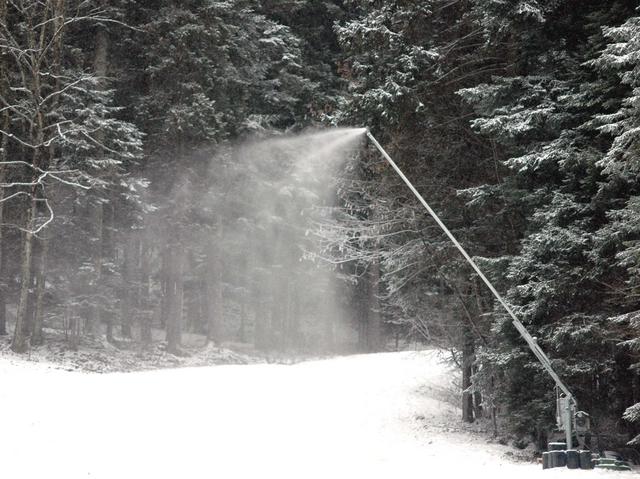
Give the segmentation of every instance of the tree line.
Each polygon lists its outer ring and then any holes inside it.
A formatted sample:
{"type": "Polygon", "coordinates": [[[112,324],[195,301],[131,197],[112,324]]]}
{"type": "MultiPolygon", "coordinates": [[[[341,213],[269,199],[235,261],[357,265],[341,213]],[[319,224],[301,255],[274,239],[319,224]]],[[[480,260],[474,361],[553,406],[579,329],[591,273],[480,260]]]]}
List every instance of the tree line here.
{"type": "Polygon", "coordinates": [[[0,334],[11,333],[11,348],[20,353],[45,342],[44,329],[63,331],[71,348],[77,348],[84,338],[103,338],[116,345],[152,343],[156,329],[162,329],[167,351],[181,354],[182,332],[201,334],[208,342],[237,341],[264,349],[316,351],[363,347],[364,337],[352,339],[327,305],[348,301],[349,292],[339,293],[326,275],[308,273],[316,266],[304,258],[304,231],[289,203],[305,208],[304,184],[293,184],[290,196],[283,196],[279,175],[285,175],[287,165],[275,156],[288,156],[274,145],[266,152],[241,150],[244,139],[269,138],[277,132],[315,125],[336,103],[342,83],[331,64],[338,47],[332,29],[331,6],[320,2],[299,2],[292,6],[245,1],[218,2],[206,1],[4,1],[0,2],[0,65],[2,128],[1,189],[0,334]]]}
{"type": "Polygon", "coordinates": [[[584,409],[590,412],[603,443],[637,441],[640,404],[638,287],[640,92],[640,20],[637,1],[519,0],[434,0],[150,1],[0,0],[0,224],[0,332],[11,332],[15,352],[43,342],[43,327],[64,328],[73,348],[88,334],[150,343],[154,329],[164,328],[168,351],[179,352],[181,331],[199,332],[212,342],[231,339],[267,348],[335,347],[335,329],[315,330],[328,298],[347,305],[360,349],[378,350],[391,333],[423,339],[449,350],[462,371],[463,415],[469,421],[489,415],[497,425],[542,443],[553,418],[553,385],[483,285],[389,167],[369,147],[334,180],[337,199],[305,241],[319,241],[332,264],[331,279],[303,289],[315,292],[305,302],[297,288],[309,282],[311,267],[291,222],[304,198],[300,188],[273,205],[278,214],[256,215],[255,203],[273,197],[279,166],[262,169],[244,163],[233,146],[250,136],[269,137],[276,131],[295,131],[310,126],[368,126],[490,277],[550,357],[584,409]],[[338,294],[330,288],[333,281],[341,281],[338,294]]]}
{"type": "MultiPolygon", "coordinates": [[[[346,122],[366,123],[471,253],[553,360],[554,366],[576,395],[580,407],[591,413],[601,444],[637,443],[640,391],[638,369],[637,224],[640,58],[638,2],[629,1],[608,2],[471,0],[452,2],[349,2],[354,8],[349,18],[335,27],[343,53],[341,69],[350,82],[349,107],[340,112],[346,122]]],[[[543,445],[554,416],[554,387],[501,308],[391,170],[380,166],[376,158],[361,163],[360,181],[370,182],[365,201],[355,188],[346,188],[344,218],[352,228],[346,239],[338,227],[327,239],[335,244],[349,242],[351,257],[372,258],[380,278],[380,294],[386,319],[403,322],[451,350],[463,373],[463,414],[467,422],[490,412],[500,424],[543,445]]]]}

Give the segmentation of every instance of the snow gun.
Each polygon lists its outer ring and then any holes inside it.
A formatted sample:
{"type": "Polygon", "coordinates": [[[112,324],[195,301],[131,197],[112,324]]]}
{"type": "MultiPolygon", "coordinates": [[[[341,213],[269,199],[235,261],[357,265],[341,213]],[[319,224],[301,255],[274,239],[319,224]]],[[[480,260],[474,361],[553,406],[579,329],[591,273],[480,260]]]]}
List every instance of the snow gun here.
{"type": "Polygon", "coordinates": [[[551,377],[555,383],[556,395],[556,418],[558,430],[564,432],[565,442],[549,442],[549,451],[542,454],[543,468],[566,466],[573,469],[590,469],[594,467],[619,468],[625,468],[623,464],[608,464],[609,459],[599,459],[594,461],[589,448],[590,444],[590,417],[586,412],[577,410],[577,401],[569,389],[554,370],[548,357],[540,347],[535,337],[531,336],[506,302],[442,221],[367,128],[365,134],[404,182],[475,271],[511,318],[513,325],[520,334],[545,370],[551,377]],[[574,449],[574,444],[579,445],[580,450],[574,449]]]}

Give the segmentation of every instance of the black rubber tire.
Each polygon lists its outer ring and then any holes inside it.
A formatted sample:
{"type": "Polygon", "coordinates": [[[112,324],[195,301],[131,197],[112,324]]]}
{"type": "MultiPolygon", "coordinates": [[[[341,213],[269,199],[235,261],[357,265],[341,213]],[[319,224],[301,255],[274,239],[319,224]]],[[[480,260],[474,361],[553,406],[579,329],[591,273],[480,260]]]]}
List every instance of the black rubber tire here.
{"type": "Polygon", "coordinates": [[[563,442],[552,442],[548,443],[548,450],[551,451],[562,451],[566,449],[566,444],[563,442]]]}
{"type": "Polygon", "coordinates": [[[543,469],[547,469],[551,467],[550,462],[550,453],[548,452],[543,452],[542,455],[542,467],[543,469]]]}

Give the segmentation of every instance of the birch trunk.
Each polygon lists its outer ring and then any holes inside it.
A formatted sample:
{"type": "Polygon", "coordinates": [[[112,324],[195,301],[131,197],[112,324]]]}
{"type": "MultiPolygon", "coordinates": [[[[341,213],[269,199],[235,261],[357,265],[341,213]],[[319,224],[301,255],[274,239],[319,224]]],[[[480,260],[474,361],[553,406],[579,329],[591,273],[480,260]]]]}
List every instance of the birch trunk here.
{"type": "MultiPolygon", "coordinates": [[[[29,302],[33,276],[32,259],[34,243],[34,233],[38,211],[38,197],[39,191],[36,172],[32,170],[30,178],[34,185],[30,188],[31,200],[26,217],[21,260],[21,284],[14,333],[11,348],[14,352],[22,353],[27,351],[30,347],[30,332],[33,328],[29,316],[29,302]]],[[[33,102],[33,108],[29,132],[30,143],[34,146],[32,154],[32,165],[39,168],[45,169],[47,165],[42,164],[42,146],[44,138],[44,115],[41,109],[42,90],[40,64],[36,59],[32,52],[29,57],[30,77],[26,84],[21,86],[29,91],[33,102]]],[[[37,53],[39,44],[35,28],[34,12],[30,12],[27,19],[28,31],[28,50],[37,53]]],[[[40,31],[41,44],[45,30],[44,25],[40,31]]],[[[45,13],[49,12],[47,7],[45,13]]]]}
{"type": "MultiPolygon", "coordinates": [[[[34,258],[36,282],[34,321],[32,344],[42,344],[44,340],[43,334],[44,316],[44,298],[46,287],[47,262],[49,249],[49,236],[43,231],[37,240],[38,256],[34,258]]],[[[62,42],[63,38],[62,32],[54,39],[50,69],[54,77],[54,91],[59,92],[61,88],[60,74],[61,69],[62,42]]],[[[62,31],[65,17],[65,0],[53,0],[51,15],[53,22],[53,32],[62,31]]],[[[55,163],[55,147],[53,143],[43,151],[43,170],[55,163]]],[[[55,111],[58,107],[61,95],[55,94],[51,101],[50,111],[55,111]]],[[[40,43],[42,48],[46,30],[42,30],[40,43]]],[[[46,201],[44,197],[40,199],[46,201]]]]}

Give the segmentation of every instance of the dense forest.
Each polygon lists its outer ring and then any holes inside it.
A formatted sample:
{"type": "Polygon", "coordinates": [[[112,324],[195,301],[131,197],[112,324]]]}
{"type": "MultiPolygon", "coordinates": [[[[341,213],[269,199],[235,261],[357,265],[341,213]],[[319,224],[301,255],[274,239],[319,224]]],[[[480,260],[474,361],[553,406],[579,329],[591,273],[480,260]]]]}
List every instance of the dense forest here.
{"type": "Polygon", "coordinates": [[[271,141],[311,128],[368,126],[501,291],[573,390],[582,409],[591,412],[595,431],[606,444],[640,443],[640,75],[640,6],[637,1],[551,0],[0,0],[0,330],[16,353],[25,353],[63,335],[69,349],[77,349],[89,338],[100,338],[119,347],[144,346],[161,340],[168,353],[181,354],[182,334],[198,334],[208,343],[250,343],[257,349],[302,352],[379,351],[401,340],[420,340],[447,349],[462,371],[464,420],[492,416],[496,426],[543,444],[554,413],[554,385],[478,278],[375,150],[364,146],[347,169],[327,181],[336,197],[324,202],[322,219],[303,225],[294,220],[304,207],[306,184],[282,191],[280,147],[251,149],[250,142],[271,141]],[[322,255],[305,254],[307,241],[321,246],[322,255]],[[270,203],[269,215],[255,206],[270,203]]]}

